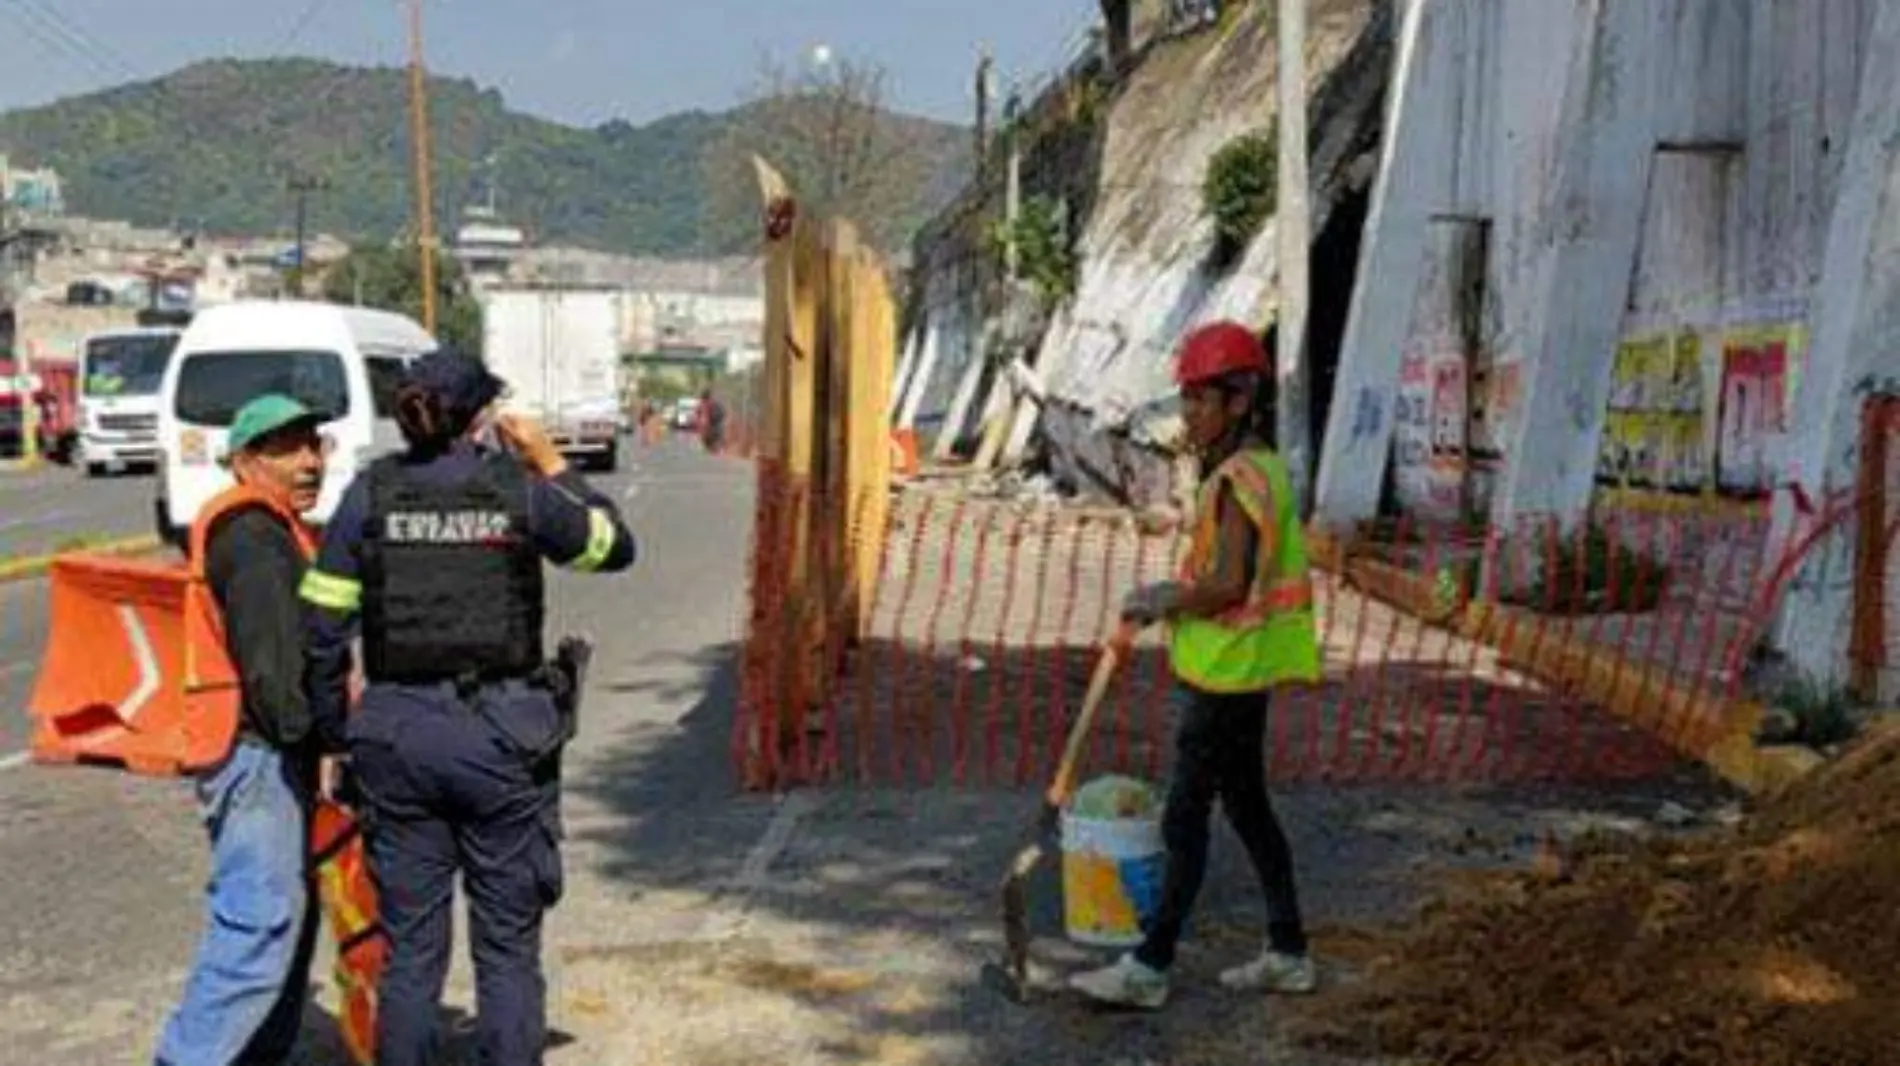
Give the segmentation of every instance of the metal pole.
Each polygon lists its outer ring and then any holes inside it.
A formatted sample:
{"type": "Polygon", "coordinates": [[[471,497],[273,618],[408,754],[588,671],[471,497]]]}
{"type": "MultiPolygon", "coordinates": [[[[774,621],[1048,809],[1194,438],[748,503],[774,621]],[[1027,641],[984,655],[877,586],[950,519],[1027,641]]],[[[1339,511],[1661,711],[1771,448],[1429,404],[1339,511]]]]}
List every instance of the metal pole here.
{"type": "Polygon", "coordinates": [[[321,179],[305,176],[293,176],[287,185],[295,195],[295,237],[296,257],[294,295],[299,298],[304,297],[307,271],[307,198],[309,193],[327,187],[327,183],[321,179]]]}
{"type": "Polygon", "coordinates": [[[1020,207],[1021,187],[1020,100],[1019,90],[1013,87],[1004,114],[1007,150],[1005,202],[1006,250],[1005,268],[1007,280],[1014,281],[1018,274],[1019,259],[1017,229],[1020,207]]]}
{"type": "Polygon", "coordinates": [[[1308,414],[1308,369],[1306,363],[1306,326],[1310,288],[1309,269],[1311,213],[1309,202],[1307,96],[1305,72],[1306,0],[1279,0],[1278,117],[1279,138],[1276,227],[1278,238],[1279,310],[1277,319],[1278,447],[1288,466],[1294,493],[1303,515],[1310,499],[1312,442],[1308,414]]]}
{"type": "Polygon", "coordinates": [[[990,171],[990,134],[989,127],[991,76],[993,57],[988,45],[984,44],[980,48],[974,83],[975,107],[974,146],[974,171],[980,176],[990,171]]]}
{"type": "Polygon", "coordinates": [[[436,330],[436,294],[431,184],[425,72],[423,61],[422,0],[410,0],[410,52],[412,139],[414,143],[415,203],[420,274],[422,325],[430,334],[436,330]]]}

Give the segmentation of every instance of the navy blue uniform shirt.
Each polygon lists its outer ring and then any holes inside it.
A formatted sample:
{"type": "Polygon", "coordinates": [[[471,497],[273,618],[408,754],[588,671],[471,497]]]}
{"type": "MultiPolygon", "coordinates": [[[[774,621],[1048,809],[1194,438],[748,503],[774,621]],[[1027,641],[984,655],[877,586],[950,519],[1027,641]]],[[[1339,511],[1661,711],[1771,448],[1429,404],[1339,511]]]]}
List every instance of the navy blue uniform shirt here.
{"type": "MultiPolygon", "coordinates": [[[[311,721],[326,750],[342,750],[351,664],[350,647],[358,632],[362,585],[362,546],[368,507],[366,476],[359,476],[348,486],[327,526],[315,564],[304,577],[300,592],[303,601],[307,691],[311,721]]],[[[635,561],[635,542],[613,502],[593,488],[571,468],[551,480],[531,475],[528,505],[530,533],[541,556],[555,564],[581,571],[622,571],[635,561]]],[[[411,469],[425,478],[448,483],[472,477],[485,455],[472,443],[462,442],[446,453],[411,469]]]]}

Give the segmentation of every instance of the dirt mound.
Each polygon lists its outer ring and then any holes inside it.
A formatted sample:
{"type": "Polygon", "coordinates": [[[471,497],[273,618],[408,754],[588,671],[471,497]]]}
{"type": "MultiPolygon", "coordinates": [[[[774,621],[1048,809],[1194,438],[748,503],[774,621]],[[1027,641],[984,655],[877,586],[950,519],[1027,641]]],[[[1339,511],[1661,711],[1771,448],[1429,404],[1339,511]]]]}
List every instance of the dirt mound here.
{"type": "Polygon", "coordinates": [[[1868,736],[1845,757],[1781,794],[1744,827],[1683,843],[1636,845],[1591,841],[1533,873],[1511,875],[1428,909],[1417,932],[1367,973],[1367,981],[1315,1005],[1300,1034],[1303,1042],[1333,1050],[1417,1056],[1449,1066],[1868,1066],[1893,1061],[1900,1046],[1900,727],[1868,736]]]}

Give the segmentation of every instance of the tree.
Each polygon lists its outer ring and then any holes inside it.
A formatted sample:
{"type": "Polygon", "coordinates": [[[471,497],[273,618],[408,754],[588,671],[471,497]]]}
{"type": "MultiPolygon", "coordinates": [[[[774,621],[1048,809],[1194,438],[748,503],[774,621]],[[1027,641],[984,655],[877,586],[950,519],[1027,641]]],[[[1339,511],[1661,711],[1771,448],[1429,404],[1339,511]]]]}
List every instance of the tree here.
{"type": "MultiPolygon", "coordinates": [[[[336,303],[364,305],[398,312],[422,320],[420,262],[415,245],[404,243],[398,246],[360,244],[328,270],[323,284],[323,298],[336,303]]],[[[450,256],[436,255],[436,287],[437,337],[445,344],[479,355],[482,337],[481,307],[465,284],[458,264],[450,256]]]]}
{"type": "Polygon", "coordinates": [[[761,156],[786,175],[807,217],[836,215],[849,218],[874,245],[890,251],[904,241],[921,193],[938,176],[906,121],[885,111],[887,75],[880,65],[833,57],[792,72],[767,57],[761,60],[756,98],[730,114],[730,124],[707,150],[704,165],[708,188],[704,243],[727,251],[751,250],[759,240],[761,207],[752,157],[761,156]]]}

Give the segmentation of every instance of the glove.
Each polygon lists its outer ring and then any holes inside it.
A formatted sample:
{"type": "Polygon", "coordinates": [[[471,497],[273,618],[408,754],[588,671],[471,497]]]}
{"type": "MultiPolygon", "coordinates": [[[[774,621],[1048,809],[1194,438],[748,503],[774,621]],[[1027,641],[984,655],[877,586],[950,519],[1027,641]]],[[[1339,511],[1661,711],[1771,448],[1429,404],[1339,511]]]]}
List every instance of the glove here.
{"type": "Polygon", "coordinates": [[[1162,581],[1139,586],[1131,591],[1124,599],[1121,610],[1122,620],[1149,626],[1165,619],[1173,613],[1184,590],[1180,583],[1173,581],[1162,581]]]}

